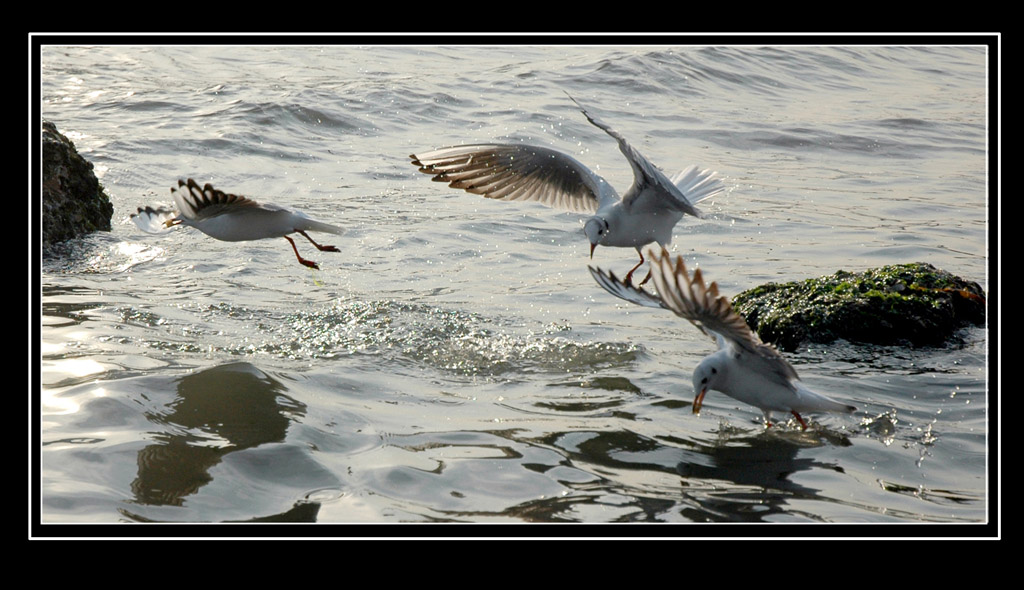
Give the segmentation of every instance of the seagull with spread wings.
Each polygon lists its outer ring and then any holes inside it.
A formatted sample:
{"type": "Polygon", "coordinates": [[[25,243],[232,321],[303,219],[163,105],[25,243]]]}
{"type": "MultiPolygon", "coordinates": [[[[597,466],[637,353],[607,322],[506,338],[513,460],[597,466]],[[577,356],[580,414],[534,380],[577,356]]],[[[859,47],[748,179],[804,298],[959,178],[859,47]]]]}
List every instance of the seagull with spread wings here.
{"type": "Polygon", "coordinates": [[[772,411],[787,412],[793,415],[806,430],[808,424],[800,414],[814,412],[854,412],[855,407],[832,399],[809,389],[800,381],[796,371],[775,348],[762,342],[732,306],[728,298],[719,294],[717,283],[706,284],[699,268],[690,275],[680,255],[674,262],[666,249],[662,248],[660,252],[650,252],[652,280],[658,294],[650,293],[626,280],[620,280],[612,273],[589,267],[596,282],[613,295],[637,305],[666,309],[687,320],[718,341],[719,350],[703,359],[693,373],[692,382],[696,397],[693,403],[693,413],[699,413],[706,393],[710,390],[719,391],[735,399],[759,408],[770,427],[772,411]]]}
{"type": "Polygon", "coordinates": [[[633,171],[634,181],[621,198],[612,186],[599,175],[570,155],[550,148],[523,144],[479,144],[448,147],[409,156],[422,173],[432,175],[434,181],[448,183],[450,187],[499,200],[536,201],[552,207],[593,215],[584,223],[584,232],[591,244],[590,257],[598,245],[635,248],[641,259],[626,275],[627,279],[644,263],[642,248],[653,241],[663,246],[671,242],[673,228],[686,214],[703,217],[695,204],[721,192],[725,188],[714,172],[691,166],[670,179],[634,148],[617,132],[591,114],[570,96],[590,122],[614,138],[633,171]]]}

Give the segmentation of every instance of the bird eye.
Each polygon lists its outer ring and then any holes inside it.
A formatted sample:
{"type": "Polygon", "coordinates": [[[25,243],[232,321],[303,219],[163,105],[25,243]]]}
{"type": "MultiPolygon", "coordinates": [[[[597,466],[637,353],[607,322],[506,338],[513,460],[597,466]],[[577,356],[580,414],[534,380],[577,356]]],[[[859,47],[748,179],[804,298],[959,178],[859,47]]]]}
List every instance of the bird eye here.
{"type": "Polygon", "coordinates": [[[717,370],[716,368],[712,368],[711,370],[712,374],[717,374],[717,370]]]}
{"type": "Polygon", "coordinates": [[[702,378],[701,382],[702,384],[706,384],[708,380],[706,376],[705,378],[702,378]]]}

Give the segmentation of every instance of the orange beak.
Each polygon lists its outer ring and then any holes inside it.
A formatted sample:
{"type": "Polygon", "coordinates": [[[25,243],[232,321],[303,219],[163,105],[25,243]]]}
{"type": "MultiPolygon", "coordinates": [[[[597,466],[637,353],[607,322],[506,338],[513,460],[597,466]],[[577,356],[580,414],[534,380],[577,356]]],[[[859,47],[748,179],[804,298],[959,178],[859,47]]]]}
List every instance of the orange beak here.
{"type": "Polygon", "coordinates": [[[697,396],[696,396],[692,406],[692,414],[699,414],[701,407],[702,407],[703,399],[708,389],[704,388],[700,390],[697,396]]]}
{"type": "Polygon", "coordinates": [[[597,244],[593,244],[592,242],[590,252],[590,256],[591,260],[593,258],[593,254],[597,244]]]}

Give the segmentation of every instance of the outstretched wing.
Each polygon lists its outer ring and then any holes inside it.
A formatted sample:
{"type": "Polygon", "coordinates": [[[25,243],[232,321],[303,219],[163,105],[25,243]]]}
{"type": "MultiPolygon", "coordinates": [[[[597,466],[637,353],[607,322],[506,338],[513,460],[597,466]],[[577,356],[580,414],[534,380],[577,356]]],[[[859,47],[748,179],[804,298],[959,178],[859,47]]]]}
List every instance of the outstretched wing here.
{"type": "Polygon", "coordinates": [[[763,343],[746,322],[733,308],[727,296],[719,294],[717,283],[705,284],[701,269],[696,269],[691,275],[687,270],[682,257],[678,255],[674,262],[666,249],[662,246],[660,250],[652,249],[648,254],[651,266],[652,278],[660,298],[669,309],[715,335],[720,336],[733,350],[735,354],[745,354],[747,363],[763,365],[759,372],[777,377],[780,383],[788,383],[788,379],[798,379],[796,371],[774,347],[763,343]]]}
{"type": "Polygon", "coordinates": [[[728,298],[719,294],[717,282],[706,284],[701,269],[696,269],[691,276],[681,255],[673,261],[667,250],[663,248],[648,250],[652,275],[651,279],[664,305],[678,315],[700,326],[707,331],[719,334],[725,339],[739,343],[745,348],[753,348],[761,342],[746,323],[744,319],[734,311],[728,298]]]}
{"type": "Polygon", "coordinates": [[[797,378],[797,373],[775,348],[762,342],[733,308],[728,298],[719,294],[717,283],[706,284],[700,268],[689,274],[681,255],[674,260],[663,246],[660,250],[651,249],[647,255],[651,265],[652,279],[658,294],[649,293],[640,287],[624,283],[611,274],[591,268],[591,272],[598,284],[614,295],[638,305],[664,308],[691,322],[703,332],[715,338],[721,346],[732,348],[733,354],[744,355],[749,365],[760,365],[759,371],[766,375],[774,375],[779,383],[788,384],[789,380],[797,378]]]}
{"type": "Polygon", "coordinates": [[[606,272],[598,268],[587,266],[590,272],[597,283],[607,291],[613,295],[631,303],[647,307],[669,309],[660,298],[645,291],[641,288],[625,283],[619,279],[610,271],[606,272]]]}
{"type": "Polygon", "coordinates": [[[610,185],[573,157],[550,148],[521,144],[478,144],[448,147],[409,156],[422,173],[433,175],[433,181],[448,183],[450,187],[494,199],[507,200],[535,201],[548,206],[581,213],[593,213],[608,200],[617,200],[618,196],[610,185]]]}
{"type": "Polygon", "coordinates": [[[623,195],[623,202],[626,207],[638,212],[647,212],[673,210],[698,217],[703,215],[694,205],[697,201],[707,198],[723,190],[721,182],[714,178],[715,173],[709,170],[697,170],[695,166],[686,170],[671,180],[650,161],[630,145],[623,136],[592,114],[570,95],[569,97],[578,107],[589,122],[601,129],[616,140],[622,153],[630,164],[634,175],[634,183],[623,195]]]}
{"type": "Polygon", "coordinates": [[[190,220],[196,220],[216,216],[230,209],[236,209],[240,207],[262,207],[256,201],[243,196],[226,193],[214,188],[208,183],[201,187],[192,179],[178,180],[178,187],[170,190],[181,215],[190,220]]]}

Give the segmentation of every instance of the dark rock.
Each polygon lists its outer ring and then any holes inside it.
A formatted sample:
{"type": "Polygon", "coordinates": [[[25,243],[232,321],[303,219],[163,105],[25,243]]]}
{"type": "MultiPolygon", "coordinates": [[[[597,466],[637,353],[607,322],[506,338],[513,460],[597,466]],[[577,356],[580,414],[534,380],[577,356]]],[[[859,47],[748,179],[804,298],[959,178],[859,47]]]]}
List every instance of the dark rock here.
{"type": "Polygon", "coordinates": [[[45,256],[53,245],[94,231],[110,231],[113,207],[93,171],[93,164],[79,155],[72,142],[58,131],[52,122],[43,121],[42,129],[42,245],[45,256]]]}
{"type": "Polygon", "coordinates": [[[957,330],[967,325],[984,325],[986,317],[986,295],[977,283],[964,280],[925,262],[887,266],[858,273],[840,271],[825,277],[784,284],[772,283],[743,292],[733,299],[733,306],[764,341],[773,343],[783,350],[793,350],[803,342],[827,343],[837,339],[874,344],[908,344],[916,346],[937,346],[946,343],[957,330]]]}

